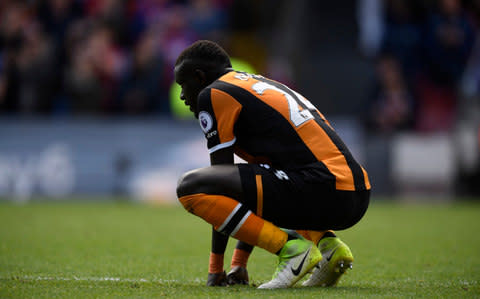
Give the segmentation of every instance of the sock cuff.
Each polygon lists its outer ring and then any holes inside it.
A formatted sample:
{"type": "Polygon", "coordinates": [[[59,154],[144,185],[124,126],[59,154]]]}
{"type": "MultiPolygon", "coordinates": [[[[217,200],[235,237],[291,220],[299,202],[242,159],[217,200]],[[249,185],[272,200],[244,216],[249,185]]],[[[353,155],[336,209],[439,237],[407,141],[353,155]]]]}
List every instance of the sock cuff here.
{"type": "Polygon", "coordinates": [[[210,254],[209,263],[209,273],[219,273],[223,272],[224,254],[220,254],[211,252],[210,254]]]}
{"type": "Polygon", "coordinates": [[[287,233],[271,223],[265,220],[258,239],[257,245],[262,248],[274,254],[280,251],[280,249],[284,246],[287,241],[288,237],[287,233]]]}
{"type": "Polygon", "coordinates": [[[244,250],[236,248],[233,253],[232,258],[231,264],[231,268],[238,266],[246,268],[247,266],[247,264],[250,253],[244,250]]]}

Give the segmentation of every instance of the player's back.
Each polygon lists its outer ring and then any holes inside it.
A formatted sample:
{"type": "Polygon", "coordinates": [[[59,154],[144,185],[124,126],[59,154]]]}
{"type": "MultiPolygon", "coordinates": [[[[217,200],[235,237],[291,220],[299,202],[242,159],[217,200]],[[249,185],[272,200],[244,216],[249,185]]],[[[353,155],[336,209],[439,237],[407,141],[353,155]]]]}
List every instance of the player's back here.
{"type": "Polygon", "coordinates": [[[323,115],[303,96],[280,83],[260,76],[237,72],[229,72],[202,91],[199,97],[199,119],[208,141],[208,147],[211,153],[226,146],[235,145],[235,153],[250,163],[268,163],[277,168],[296,168],[316,164],[322,167],[336,179],[336,188],[342,190],[361,190],[370,188],[367,175],[363,168],[355,161],[348,149],[335,132],[323,115]]]}

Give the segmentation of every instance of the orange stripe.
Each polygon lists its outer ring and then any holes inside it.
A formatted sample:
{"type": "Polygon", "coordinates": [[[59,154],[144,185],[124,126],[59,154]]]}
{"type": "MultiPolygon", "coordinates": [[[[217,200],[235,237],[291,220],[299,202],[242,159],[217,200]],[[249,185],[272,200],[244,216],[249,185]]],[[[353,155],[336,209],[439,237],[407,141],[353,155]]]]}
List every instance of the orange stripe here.
{"type": "Polygon", "coordinates": [[[367,190],[371,189],[371,187],[368,175],[364,168],[362,166],[362,170],[364,175],[365,185],[367,190]]]}
{"type": "MultiPolygon", "coordinates": [[[[251,78],[247,80],[240,80],[235,78],[236,72],[231,72],[220,78],[220,80],[243,88],[277,111],[294,127],[298,134],[305,144],[312,152],[318,160],[323,162],[329,170],[336,178],[336,189],[341,190],[355,190],[353,175],[344,156],[322,128],[313,119],[306,122],[299,127],[295,127],[290,120],[290,114],[287,100],[279,101],[279,96],[284,98],[284,95],[275,90],[268,89],[261,95],[255,93],[251,88],[258,80],[251,78]]],[[[368,189],[369,183],[364,170],[365,179],[365,183],[368,189]]],[[[322,119],[326,118],[317,110],[322,119]]],[[[302,111],[302,106],[298,108],[302,111]]],[[[326,121],[329,126],[330,124],[326,121]]]]}
{"type": "Polygon", "coordinates": [[[265,220],[264,219],[264,224],[258,236],[258,240],[256,245],[267,250],[272,253],[276,253],[284,246],[287,241],[288,237],[287,233],[283,231],[273,224],[265,220]]]}
{"type": "Polygon", "coordinates": [[[252,94],[256,96],[257,94],[252,90],[251,86],[256,83],[259,82],[257,79],[251,77],[246,80],[241,80],[234,77],[238,75],[239,74],[235,72],[231,72],[221,77],[219,80],[222,81],[241,87],[252,94]]]}
{"type": "MultiPolygon", "coordinates": [[[[285,97],[282,93],[276,90],[270,89],[265,90],[261,96],[253,90],[252,86],[256,83],[260,81],[251,77],[246,80],[241,80],[234,77],[238,75],[236,72],[231,72],[218,79],[228,83],[233,84],[242,88],[253,95],[269,105],[279,112],[285,119],[289,121],[292,126],[294,126],[290,118],[290,111],[287,100],[278,101],[278,97],[285,97]]],[[[303,111],[303,109],[299,104],[299,109],[303,111]]]]}
{"type": "Polygon", "coordinates": [[[234,126],[240,113],[242,106],[237,100],[227,93],[216,89],[211,89],[211,101],[214,113],[216,118],[219,137],[221,143],[232,141],[234,137],[234,126]]]}
{"type": "Polygon", "coordinates": [[[323,237],[326,232],[327,231],[309,231],[309,237],[308,239],[312,241],[314,244],[318,244],[318,243],[322,237],[323,237]]]}
{"type": "Polygon", "coordinates": [[[209,223],[213,225],[216,229],[223,224],[230,214],[238,204],[238,202],[228,197],[220,195],[212,195],[201,193],[197,193],[199,194],[188,195],[180,197],[179,200],[183,205],[187,211],[202,218],[209,223]]]}
{"type": "Polygon", "coordinates": [[[246,243],[254,246],[257,245],[258,239],[262,230],[264,226],[264,220],[252,213],[251,213],[243,224],[238,231],[233,237],[246,243]]]}
{"type": "Polygon", "coordinates": [[[257,214],[260,218],[262,216],[263,212],[263,190],[262,179],[261,175],[256,175],[257,196],[257,209],[256,216],[257,214]]]}
{"type": "Polygon", "coordinates": [[[323,129],[314,121],[312,120],[307,122],[298,128],[297,129],[297,133],[318,160],[323,162],[330,172],[336,176],[336,189],[341,190],[355,190],[354,182],[352,173],[343,154],[339,150],[323,129]]]}

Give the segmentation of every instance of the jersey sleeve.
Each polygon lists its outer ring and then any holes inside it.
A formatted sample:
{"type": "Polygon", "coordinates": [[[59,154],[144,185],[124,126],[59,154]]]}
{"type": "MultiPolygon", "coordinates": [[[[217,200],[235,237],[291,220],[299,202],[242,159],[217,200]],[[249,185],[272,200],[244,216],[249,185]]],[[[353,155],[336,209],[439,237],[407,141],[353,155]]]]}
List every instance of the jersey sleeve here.
{"type": "Polygon", "coordinates": [[[198,103],[199,114],[198,115],[200,126],[204,133],[207,140],[207,145],[210,154],[220,149],[231,146],[235,143],[236,139],[234,132],[235,125],[243,106],[234,98],[226,92],[213,88],[205,89],[199,94],[198,103]]]}

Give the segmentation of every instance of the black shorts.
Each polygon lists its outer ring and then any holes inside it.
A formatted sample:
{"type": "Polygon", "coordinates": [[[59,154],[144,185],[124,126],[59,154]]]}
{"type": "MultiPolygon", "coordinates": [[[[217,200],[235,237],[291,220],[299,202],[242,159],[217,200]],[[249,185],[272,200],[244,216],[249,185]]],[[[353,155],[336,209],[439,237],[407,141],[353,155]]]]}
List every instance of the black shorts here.
{"type": "Polygon", "coordinates": [[[358,222],[364,215],[369,205],[370,190],[354,191],[335,190],[335,180],[315,163],[298,169],[288,170],[275,169],[263,164],[238,164],[244,195],[241,201],[258,215],[282,228],[309,230],[340,230],[349,228],[358,222]]]}

